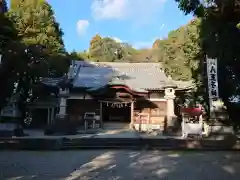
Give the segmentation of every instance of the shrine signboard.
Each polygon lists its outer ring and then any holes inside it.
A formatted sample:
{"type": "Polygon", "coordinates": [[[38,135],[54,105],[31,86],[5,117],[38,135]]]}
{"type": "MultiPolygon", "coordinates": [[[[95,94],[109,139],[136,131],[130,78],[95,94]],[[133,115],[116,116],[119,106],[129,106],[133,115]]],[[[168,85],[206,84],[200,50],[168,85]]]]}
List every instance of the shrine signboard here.
{"type": "Polygon", "coordinates": [[[215,100],[219,98],[218,84],[217,67],[217,61],[216,59],[212,59],[208,58],[207,61],[207,69],[208,83],[209,99],[215,100]]]}

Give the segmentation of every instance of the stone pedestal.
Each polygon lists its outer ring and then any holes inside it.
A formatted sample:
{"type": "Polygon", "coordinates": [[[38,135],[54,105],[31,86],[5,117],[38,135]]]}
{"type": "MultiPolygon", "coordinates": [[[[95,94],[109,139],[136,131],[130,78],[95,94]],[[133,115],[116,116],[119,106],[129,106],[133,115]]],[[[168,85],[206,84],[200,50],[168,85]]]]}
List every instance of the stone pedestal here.
{"type": "Polygon", "coordinates": [[[57,115],[57,118],[60,119],[64,120],[67,116],[66,110],[67,106],[67,98],[69,95],[69,90],[67,89],[60,88],[59,97],[60,95],[60,100],[59,111],[57,115]]]}
{"type": "Polygon", "coordinates": [[[58,113],[56,117],[58,118],[56,119],[60,119],[64,120],[66,117],[67,116],[66,111],[67,105],[66,100],[67,102],[66,97],[61,97],[60,100],[59,112],[58,113]]]}
{"type": "Polygon", "coordinates": [[[213,101],[211,104],[212,107],[210,108],[211,110],[209,121],[207,124],[206,133],[207,136],[213,136],[217,139],[222,138],[225,136],[233,135],[234,134],[234,130],[232,126],[232,125],[229,124],[229,117],[226,111],[226,109],[223,102],[220,100],[216,100],[218,101],[213,101]]]}
{"type": "Polygon", "coordinates": [[[55,119],[55,123],[51,125],[46,129],[45,134],[51,135],[52,134],[58,134],[63,135],[70,134],[74,134],[76,133],[76,129],[69,121],[67,117],[67,101],[68,93],[65,91],[67,90],[60,89],[60,96],[59,111],[57,114],[55,119]]]}
{"type": "Polygon", "coordinates": [[[176,125],[177,117],[174,113],[174,100],[176,96],[175,95],[175,90],[172,88],[166,88],[165,91],[165,95],[164,97],[167,101],[167,112],[166,119],[167,117],[166,126],[167,129],[171,128],[171,129],[175,127],[176,125]]]}
{"type": "Polygon", "coordinates": [[[21,127],[20,122],[21,117],[21,113],[17,106],[17,102],[16,101],[12,101],[12,99],[11,99],[7,106],[2,109],[1,111],[0,128],[0,137],[5,137],[20,136],[24,136],[23,128],[21,127]]]}

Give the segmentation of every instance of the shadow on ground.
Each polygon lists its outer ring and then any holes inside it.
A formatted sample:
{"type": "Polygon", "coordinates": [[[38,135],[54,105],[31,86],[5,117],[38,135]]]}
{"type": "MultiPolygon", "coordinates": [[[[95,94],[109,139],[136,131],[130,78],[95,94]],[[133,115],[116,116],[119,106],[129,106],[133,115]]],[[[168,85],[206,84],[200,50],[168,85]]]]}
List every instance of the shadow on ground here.
{"type": "Polygon", "coordinates": [[[6,152],[0,152],[0,167],[1,171],[0,178],[2,180],[30,180],[34,179],[45,180],[124,180],[132,180],[136,179],[140,180],[149,179],[153,180],[156,179],[161,180],[165,179],[172,180],[190,179],[197,180],[220,180],[235,180],[239,179],[240,171],[240,154],[231,152],[189,152],[135,151],[69,151],[47,152],[32,152],[28,151],[16,152],[6,152]]]}

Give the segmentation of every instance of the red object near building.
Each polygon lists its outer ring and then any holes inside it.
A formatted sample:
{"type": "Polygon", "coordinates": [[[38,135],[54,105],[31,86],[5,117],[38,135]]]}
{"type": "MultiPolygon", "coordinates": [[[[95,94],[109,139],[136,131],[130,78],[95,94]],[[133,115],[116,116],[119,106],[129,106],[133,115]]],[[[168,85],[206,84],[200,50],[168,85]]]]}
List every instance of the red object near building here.
{"type": "Polygon", "coordinates": [[[201,108],[182,108],[182,113],[189,114],[191,116],[198,116],[202,114],[203,113],[201,108]]]}

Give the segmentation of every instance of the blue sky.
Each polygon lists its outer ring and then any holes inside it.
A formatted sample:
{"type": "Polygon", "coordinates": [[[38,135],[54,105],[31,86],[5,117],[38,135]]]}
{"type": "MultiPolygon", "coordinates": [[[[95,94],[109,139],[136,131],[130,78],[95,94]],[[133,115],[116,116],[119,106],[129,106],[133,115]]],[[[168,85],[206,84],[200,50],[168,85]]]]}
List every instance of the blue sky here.
{"type": "Polygon", "coordinates": [[[59,0],[47,0],[52,6],[55,12],[56,18],[64,32],[64,42],[68,51],[76,50],[77,51],[87,50],[89,46],[89,42],[94,35],[98,33],[102,36],[109,36],[130,44],[137,48],[141,48],[150,47],[156,38],[163,38],[167,36],[168,32],[177,28],[182,25],[186,24],[192,17],[190,16],[185,16],[178,8],[174,0],[99,0],[71,0],[67,1],[59,0]]]}

